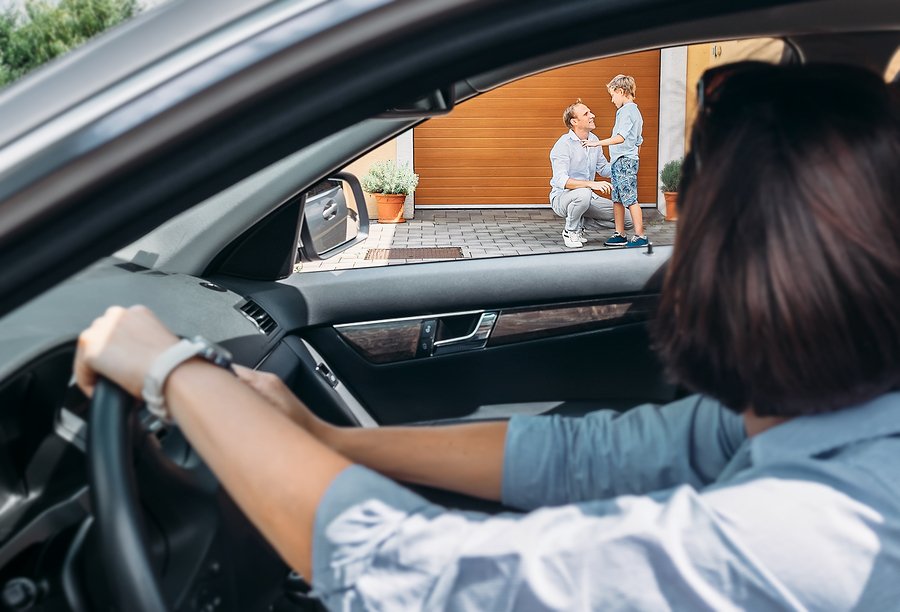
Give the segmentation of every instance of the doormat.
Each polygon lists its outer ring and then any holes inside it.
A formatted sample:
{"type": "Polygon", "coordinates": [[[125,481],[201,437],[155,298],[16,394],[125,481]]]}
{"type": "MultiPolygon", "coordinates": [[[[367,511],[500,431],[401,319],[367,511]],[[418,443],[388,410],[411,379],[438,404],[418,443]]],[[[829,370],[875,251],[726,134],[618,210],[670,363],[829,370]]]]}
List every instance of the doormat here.
{"type": "Polygon", "coordinates": [[[378,249],[368,249],[365,258],[366,260],[407,259],[430,259],[463,258],[461,247],[422,247],[420,248],[400,248],[378,249]]]}

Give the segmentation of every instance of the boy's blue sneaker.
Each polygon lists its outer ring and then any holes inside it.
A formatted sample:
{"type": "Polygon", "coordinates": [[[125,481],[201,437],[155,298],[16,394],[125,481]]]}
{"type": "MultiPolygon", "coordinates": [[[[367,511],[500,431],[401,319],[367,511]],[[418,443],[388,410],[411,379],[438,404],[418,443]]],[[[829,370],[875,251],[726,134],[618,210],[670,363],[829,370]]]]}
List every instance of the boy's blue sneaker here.
{"type": "Polygon", "coordinates": [[[634,248],[643,247],[647,246],[649,242],[646,236],[642,236],[634,235],[627,243],[627,248],[634,248]]]}
{"type": "Polygon", "coordinates": [[[604,242],[604,245],[608,247],[625,247],[628,243],[626,236],[617,232],[616,231],[613,235],[604,242]]]}

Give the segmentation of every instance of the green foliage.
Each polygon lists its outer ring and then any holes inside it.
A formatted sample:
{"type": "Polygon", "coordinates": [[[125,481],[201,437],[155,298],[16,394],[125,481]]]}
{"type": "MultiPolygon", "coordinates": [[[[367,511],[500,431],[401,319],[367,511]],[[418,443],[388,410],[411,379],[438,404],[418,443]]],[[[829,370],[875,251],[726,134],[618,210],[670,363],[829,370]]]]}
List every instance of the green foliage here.
{"type": "Polygon", "coordinates": [[[26,0],[22,8],[9,8],[0,15],[0,85],[4,85],[19,78],[40,65],[82,44],[96,35],[136,14],[139,10],[137,0],[61,0],[57,3],[49,0],[26,0]]]}
{"type": "Polygon", "coordinates": [[[398,194],[409,194],[414,191],[418,183],[418,175],[414,173],[408,165],[398,165],[394,160],[383,160],[373,163],[368,172],[361,180],[362,187],[366,192],[373,193],[398,194]]]}
{"type": "Polygon", "coordinates": [[[683,159],[679,158],[670,161],[665,164],[660,172],[660,179],[662,184],[661,189],[662,192],[678,192],[680,185],[683,159]]]}

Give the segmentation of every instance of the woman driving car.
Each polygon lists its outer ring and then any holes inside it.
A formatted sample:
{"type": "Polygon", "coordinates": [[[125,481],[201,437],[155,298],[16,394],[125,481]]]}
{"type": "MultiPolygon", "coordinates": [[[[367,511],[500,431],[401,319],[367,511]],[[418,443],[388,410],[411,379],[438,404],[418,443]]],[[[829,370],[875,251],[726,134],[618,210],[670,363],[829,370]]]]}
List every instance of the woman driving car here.
{"type": "Polygon", "coordinates": [[[580,418],[516,416],[509,421],[440,427],[340,428],[320,420],[271,375],[209,363],[200,342],[181,341],[144,307],[112,308],[80,335],[75,367],[78,384],[90,395],[99,376],[108,378],[178,425],[233,498],[290,565],[309,578],[327,607],[338,609],[888,609],[900,601],[900,478],[895,462],[900,453],[900,211],[894,195],[900,191],[900,112],[897,99],[878,76],[857,68],[834,66],[773,66],[743,62],[707,71],[699,85],[699,110],[684,168],[677,235],[655,322],[656,348],[674,381],[695,394],[665,406],[643,405],[625,412],[597,411],[580,418]],[[437,487],[501,502],[521,513],[483,514],[440,508],[394,481],[437,487]]]}

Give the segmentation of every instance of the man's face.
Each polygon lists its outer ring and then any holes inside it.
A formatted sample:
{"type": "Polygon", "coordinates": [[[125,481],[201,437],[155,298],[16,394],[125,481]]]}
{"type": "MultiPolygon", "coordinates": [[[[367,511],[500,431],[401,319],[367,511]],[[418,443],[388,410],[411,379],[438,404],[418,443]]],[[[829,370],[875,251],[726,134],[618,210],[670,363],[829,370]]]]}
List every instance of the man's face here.
{"type": "Polygon", "coordinates": [[[612,103],[618,108],[622,106],[626,100],[624,90],[620,88],[610,89],[608,91],[610,94],[612,103]]]}
{"type": "Polygon", "coordinates": [[[580,104],[575,107],[574,111],[575,115],[571,122],[573,130],[584,129],[590,131],[595,128],[595,116],[587,106],[583,104],[580,104]]]}

